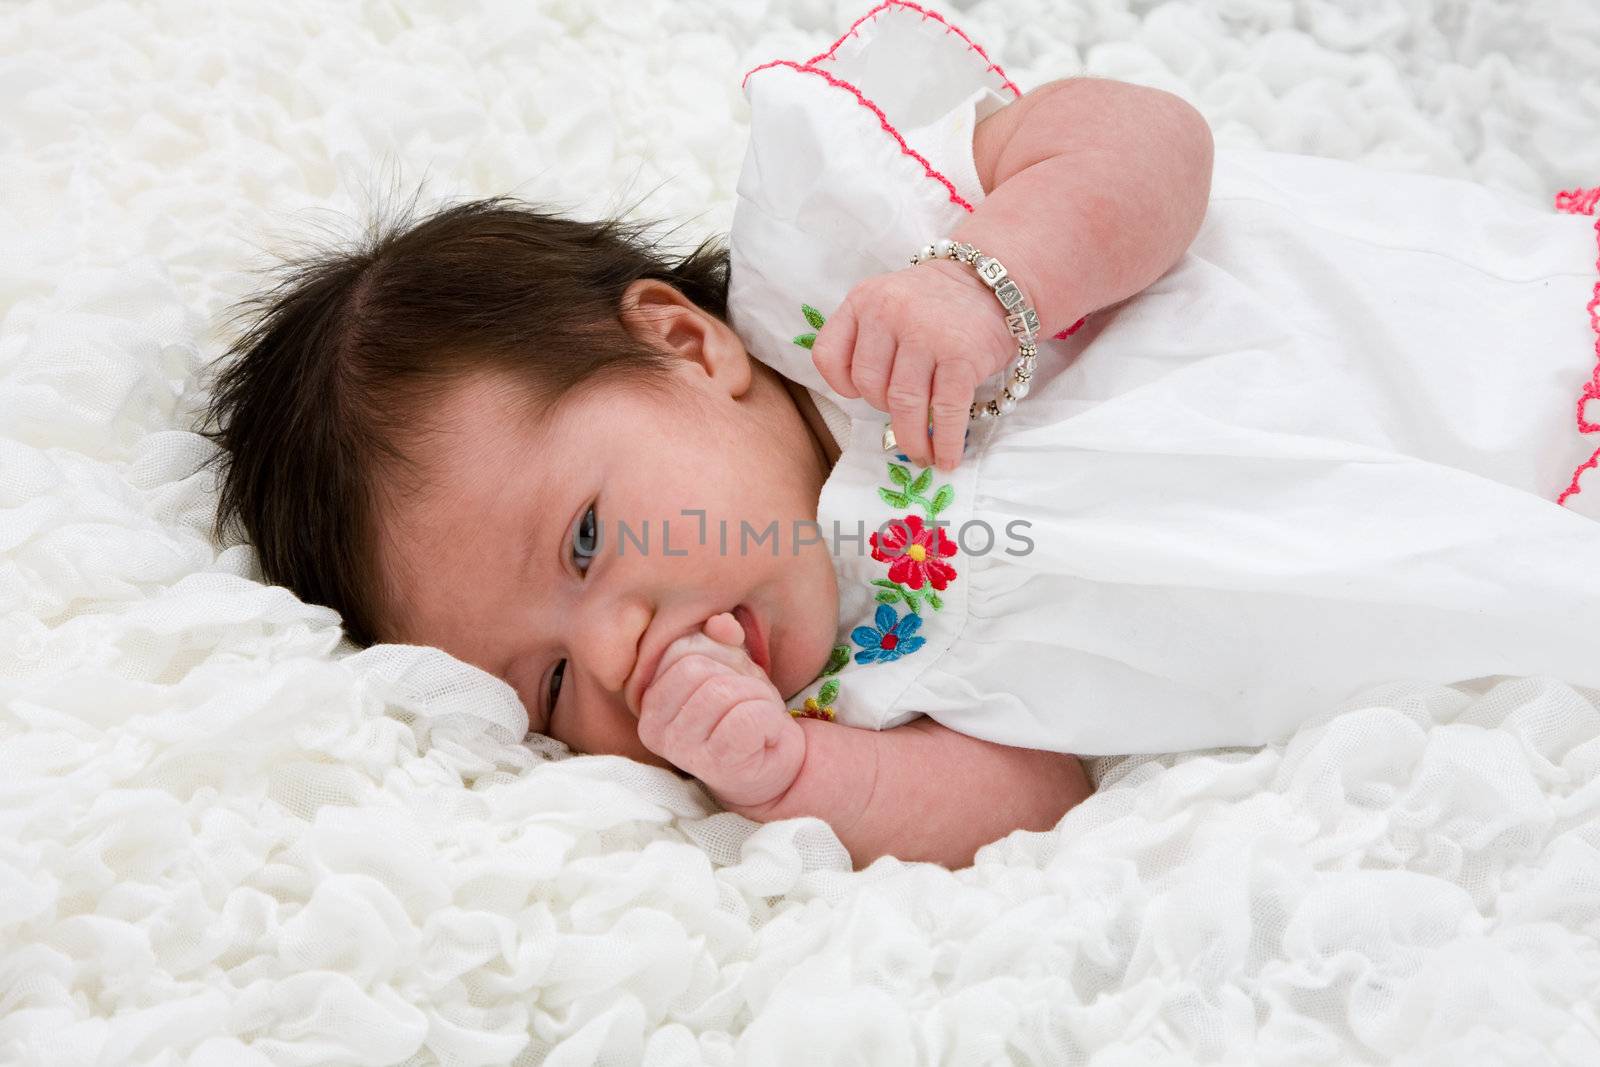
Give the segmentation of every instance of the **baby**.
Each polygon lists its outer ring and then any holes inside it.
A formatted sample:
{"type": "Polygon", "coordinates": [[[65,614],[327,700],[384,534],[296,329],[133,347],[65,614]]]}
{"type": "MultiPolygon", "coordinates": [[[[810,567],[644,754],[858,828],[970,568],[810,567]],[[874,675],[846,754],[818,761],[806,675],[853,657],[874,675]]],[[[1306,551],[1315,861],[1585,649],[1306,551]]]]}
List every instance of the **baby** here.
{"type": "MultiPolygon", "coordinates": [[[[215,393],[229,465],[223,510],[242,519],[269,578],[341,611],[352,638],[435,645],[510,682],[528,710],[531,727],[586,753],[616,753],[694,774],[728,808],[762,821],[809,815],[828,820],[859,864],[885,854],[965,865],[977,847],[1016,828],[1047,829],[1091,789],[1074,756],[991,744],[922,719],[881,733],[791,715],[785,700],[820,675],[833,648],[839,599],[826,543],[722,554],[689,510],[736,529],[816,519],[818,497],[839,450],[805,391],[752,358],[726,323],[718,261],[704,247],[675,268],[653,259],[618,223],[585,224],[490,200],[452,208],[356,253],[302,266],[291,283],[256,302],[265,315],[241,342],[215,393]],[[654,547],[617,539],[656,526],[654,547]]],[[[1002,166],[1018,172],[1085,110],[1103,111],[1097,125],[1140,131],[1107,148],[1103,171],[1163,174],[1164,213],[1152,222],[1134,196],[1096,200],[1106,219],[1086,219],[1073,192],[1097,179],[1056,170],[1023,177],[961,236],[1007,252],[1014,273],[1040,248],[1088,222],[1126,235],[1113,247],[1069,262],[1046,257],[1027,285],[1043,318],[1059,327],[1154,280],[1184,248],[1204,209],[1210,146],[1205,124],[1178,98],[1118,82],[1095,82],[1093,97],[1060,97],[1048,86],[983,120],[972,143],[987,185],[1002,166]]],[[[901,294],[876,281],[860,288],[859,328],[886,331],[853,361],[847,338],[816,345],[819,360],[836,350],[840,381],[860,380],[882,404],[893,341],[941,324],[940,373],[966,371],[965,389],[931,397],[935,413],[957,406],[956,447],[978,382],[1015,351],[992,296],[965,265],[929,263],[901,294]]],[[[936,416],[931,441],[907,436],[907,454],[958,463],[949,420],[936,416]]]]}
{"type": "MultiPolygon", "coordinates": [[[[729,260],[712,241],[672,264],[624,222],[583,223],[500,200],[469,202],[295,269],[248,308],[259,315],[219,380],[212,412],[228,463],[218,524],[237,518],[257,547],[266,578],[340,611],[353,640],[431,644],[507,680],[528,710],[529,726],[582,752],[619,754],[693,775],[727,808],[762,821],[814,815],[831,824],[859,867],[882,855],[965,866],[979,847],[1017,828],[1047,829],[1092,789],[1074,753],[1261,743],[1368,682],[1418,674],[1441,681],[1541,670],[1600,685],[1600,660],[1578,634],[1597,620],[1600,525],[1534,495],[1534,482],[1580,457],[1577,433],[1553,429],[1586,376],[1577,330],[1526,307],[1531,351],[1553,353],[1510,389],[1489,363],[1448,402],[1394,353],[1409,349],[1394,311],[1368,343],[1338,333],[1365,315],[1338,316],[1344,235],[1320,231],[1313,247],[1255,240],[1324,225],[1278,222],[1279,193],[1318,161],[1242,165],[1208,220],[1214,149],[1205,121],[1174,95],[1109,80],[1056,81],[1005,102],[1003,73],[953,28],[886,3],[812,61],[752,71],[752,139],[729,260]],[[970,243],[1002,263],[1039,316],[1039,368],[1012,412],[980,423],[968,418],[1018,351],[993,289],[966,264],[939,258],[907,267],[898,230],[970,243]],[[1494,427],[1493,446],[1371,398],[1402,378],[1422,409],[1463,401],[1494,427]],[[971,548],[943,524],[952,516],[1036,533],[1007,558],[971,548]],[[853,548],[807,531],[888,502],[895,523],[873,514],[853,548]],[[1549,407],[1550,437],[1528,437],[1549,407]]],[[[1587,268],[1572,241],[1505,266],[1566,300],[1587,268]]],[[[1442,340],[1460,361],[1479,323],[1442,340]]],[[[1362,269],[1387,303],[1386,263],[1362,269]]],[[[1392,217],[1438,199],[1428,186],[1392,217]]],[[[1384,230],[1380,251],[1416,236],[1384,230]]]]}

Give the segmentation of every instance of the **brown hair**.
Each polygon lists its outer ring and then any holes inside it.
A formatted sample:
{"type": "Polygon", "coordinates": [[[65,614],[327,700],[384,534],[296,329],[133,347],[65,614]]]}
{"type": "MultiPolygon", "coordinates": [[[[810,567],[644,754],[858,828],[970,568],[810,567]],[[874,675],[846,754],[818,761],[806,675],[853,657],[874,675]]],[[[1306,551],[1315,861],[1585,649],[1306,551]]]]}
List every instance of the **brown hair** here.
{"type": "Polygon", "coordinates": [[[506,370],[526,387],[531,410],[546,411],[575,389],[624,371],[636,379],[657,376],[669,365],[664,353],[633,337],[619,319],[622,296],[632,281],[649,278],[667,281],[705,311],[726,320],[728,251],[715,236],[673,264],[643,237],[654,222],[582,221],[543,211],[507,196],[448,206],[416,224],[376,222],[354,248],[321,251],[273,269],[283,277],[274,287],[237,305],[237,317],[255,319],[223,357],[202,432],[221,447],[222,480],[215,532],[220,539],[235,522],[256,548],[265,579],[339,612],[350,639],[363,646],[379,640],[381,606],[375,553],[379,478],[408,468],[399,440],[423,405],[472,370],[506,370]]]}

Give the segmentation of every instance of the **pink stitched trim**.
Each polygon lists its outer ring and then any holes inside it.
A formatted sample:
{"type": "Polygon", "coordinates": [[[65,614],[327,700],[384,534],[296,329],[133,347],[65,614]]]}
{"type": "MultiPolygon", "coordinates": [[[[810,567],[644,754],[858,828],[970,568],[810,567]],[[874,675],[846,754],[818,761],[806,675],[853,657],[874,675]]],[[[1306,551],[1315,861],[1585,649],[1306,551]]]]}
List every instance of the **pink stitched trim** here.
{"type": "MultiPolygon", "coordinates": [[[[1585,407],[1590,400],[1600,399],[1600,281],[1596,282],[1591,300],[1586,306],[1591,326],[1596,334],[1596,369],[1583,387],[1576,405],[1576,415],[1579,432],[1586,434],[1600,431],[1600,423],[1591,422],[1586,418],[1585,407]]],[[[1588,190],[1580,189],[1559,192],[1556,197],[1556,210],[1573,214],[1592,215],[1600,203],[1600,186],[1588,190]]],[[[1564,504],[1568,498],[1582,492],[1579,481],[1584,472],[1600,464],[1600,447],[1586,461],[1576,469],[1569,485],[1557,499],[1557,504],[1564,504]]],[[[1600,248],[1600,218],[1596,219],[1597,248],[1600,248]]],[[[1597,254],[1596,269],[1600,274],[1600,254],[1597,254]]]]}
{"type": "Polygon", "coordinates": [[[1590,190],[1578,189],[1556,193],[1556,210],[1563,212],[1586,215],[1593,215],[1596,207],[1600,202],[1600,185],[1590,190]]]}
{"type": "Polygon", "coordinates": [[[740,82],[742,88],[754,73],[775,66],[784,66],[823,77],[829,84],[850,91],[860,103],[876,114],[882,128],[892,136],[899,145],[903,154],[910,156],[923,166],[927,175],[946,187],[951,201],[970,213],[975,209],[958,194],[952,182],[933,168],[924,157],[912,149],[879,107],[856,87],[820,69],[814,64],[831,61],[835,52],[845,40],[858,34],[859,27],[891,9],[899,8],[920,13],[924,21],[931,17],[944,26],[947,33],[955,33],[987,63],[985,73],[991,70],[998,73],[1005,86],[1017,97],[1023,95],[1000,67],[990,59],[986,52],[962,31],[939,15],[907,0],[885,0],[855,21],[828,49],[802,64],[786,60],[774,60],[751,69],[740,82]]]}
{"type": "Polygon", "coordinates": [[[992,71],[998,73],[1004,85],[1017,97],[1023,95],[1000,66],[991,59],[983,48],[975,42],[958,27],[949,22],[936,12],[924,8],[907,0],[886,0],[862,16],[838,39],[825,51],[807,61],[808,66],[832,60],[833,54],[846,39],[857,34],[858,29],[862,24],[875,19],[883,12],[892,8],[902,8],[921,13],[924,21],[931,18],[943,25],[947,33],[953,33],[967,43],[969,50],[976,51],[988,65],[985,72],[992,71]]]}
{"type": "MultiPolygon", "coordinates": [[[[856,35],[860,26],[891,8],[902,8],[922,13],[924,20],[930,17],[944,25],[947,33],[955,33],[988,63],[987,69],[998,73],[1006,86],[1016,97],[1022,95],[997,64],[992,61],[982,47],[971,40],[965,33],[936,13],[906,0],[886,0],[860,18],[824,52],[815,56],[804,65],[788,60],[775,60],[756,66],[747,72],[741,82],[742,88],[754,73],[776,66],[785,66],[801,72],[815,74],[825,79],[830,85],[847,90],[855,96],[858,102],[873,112],[883,129],[893,137],[902,151],[922,165],[927,176],[941,183],[947,190],[951,201],[970,213],[976,209],[959,195],[952,182],[911,147],[878,106],[853,85],[813,65],[831,60],[835,51],[849,37],[856,35]]],[[[1081,317],[1077,322],[1053,336],[1057,341],[1069,337],[1084,325],[1085,319],[1081,317]]]]}
{"type": "Polygon", "coordinates": [[[942,174],[932,168],[928,161],[908,145],[897,129],[891,124],[881,109],[855,86],[813,66],[799,64],[789,60],[777,60],[751,70],[751,74],[771,66],[786,66],[804,73],[814,74],[823,78],[831,85],[845,90],[853,94],[859,103],[873,112],[879,120],[882,129],[889,133],[899,145],[902,152],[923,166],[927,176],[941,183],[947,190],[951,201],[970,213],[976,209],[959,195],[951,181],[942,174]]]}

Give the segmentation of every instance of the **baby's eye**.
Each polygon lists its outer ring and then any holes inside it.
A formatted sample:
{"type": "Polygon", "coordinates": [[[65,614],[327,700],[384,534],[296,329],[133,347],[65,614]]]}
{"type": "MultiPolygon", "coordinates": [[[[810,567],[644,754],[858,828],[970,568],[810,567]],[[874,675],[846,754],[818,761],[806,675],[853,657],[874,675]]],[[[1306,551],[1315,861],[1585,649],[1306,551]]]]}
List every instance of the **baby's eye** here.
{"type": "MultiPolygon", "coordinates": [[[[587,507],[574,532],[571,555],[580,573],[585,573],[592,559],[599,550],[599,532],[594,506],[587,507]]],[[[557,663],[551,674],[547,695],[547,723],[556,708],[568,660],[563,659],[557,663]]]]}
{"type": "Polygon", "coordinates": [[[547,709],[545,721],[548,723],[555,709],[560,692],[567,660],[559,660],[551,674],[548,692],[547,709]]]}
{"type": "Polygon", "coordinates": [[[598,528],[594,507],[590,506],[586,510],[578,525],[574,536],[572,553],[574,562],[581,573],[587,571],[591,559],[598,553],[598,528]]]}

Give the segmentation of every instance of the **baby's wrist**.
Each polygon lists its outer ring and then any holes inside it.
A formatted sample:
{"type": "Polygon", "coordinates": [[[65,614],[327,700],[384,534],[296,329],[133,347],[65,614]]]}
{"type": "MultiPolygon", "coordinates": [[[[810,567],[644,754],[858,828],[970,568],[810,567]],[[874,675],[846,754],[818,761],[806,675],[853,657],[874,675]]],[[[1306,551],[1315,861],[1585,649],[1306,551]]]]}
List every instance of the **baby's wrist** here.
{"type": "Polygon", "coordinates": [[[877,777],[880,733],[810,718],[794,719],[802,731],[805,747],[798,773],[787,789],[770,801],[757,805],[724,805],[728,809],[760,823],[800,817],[817,817],[828,823],[849,848],[848,835],[866,813],[877,777]]]}
{"type": "Polygon", "coordinates": [[[992,291],[980,277],[968,265],[944,258],[927,259],[915,269],[926,271],[937,271],[970,288],[977,293],[992,301],[992,291]]]}

